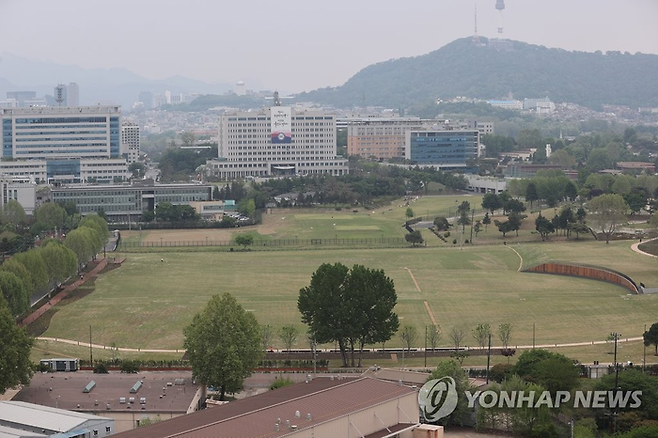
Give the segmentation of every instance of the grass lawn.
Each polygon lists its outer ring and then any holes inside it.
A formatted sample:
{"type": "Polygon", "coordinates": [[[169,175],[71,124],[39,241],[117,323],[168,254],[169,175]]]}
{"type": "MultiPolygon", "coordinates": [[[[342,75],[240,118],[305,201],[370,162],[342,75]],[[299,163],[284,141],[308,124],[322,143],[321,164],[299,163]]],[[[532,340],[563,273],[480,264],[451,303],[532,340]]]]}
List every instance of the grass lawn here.
{"type": "MultiPolygon", "coordinates": [[[[425,308],[425,300],[442,328],[442,347],[451,345],[448,333],[453,326],[462,326],[469,332],[476,324],[486,322],[495,327],[501,323],[512,323],[514,327],[512,345],[532,344],[532,328],[535,323],[537,344],[603,340],[614,330],[628,337],[641,336],[644,325],[654,323],[658,314],[658,295],[630,296],[624,289],[606,283],[583,279],[517,272],[520,258],[508,245],[466,246],[462,249],[450,247],[408,248],[369,250],[365,249],[301,250],[266,252],[177,252],[159,253],[131,253],[122,267],[101,276],[96,283],[95,292],[62,308],[54,315],[46,336],[86,341],[92,325],[94,343],[136,348],[182,348],[182,330],[215,293],[232,292],[247,310],[253,312],[261,324],[270,324],[277,328],[294,323],[300,330],[297,347],[308,348],[296,304],[299,289],[308,285],[312,273],[323,263],[341,262],[349,266],[359,264],[382,269],[394,280],[398,294],[398,312],[402,325],[411,324],[418,329],[420,345],[425,326],[432,322],[425,308]]],[[[525,260],[559,260],[607,266],[626,273],[649,286],[658,285],[658,272],[655,268],[655,259],[632,253],[629,242],[613,242],[609,246],[601,242],[583,241],[570,243],[538,243],[513,245],[525,260]]],[[[345,225],[360,219],[347,219],[351,213],[334,223],[345,225]]],[[[327,218],[303,218],[299,221],[324,222],[327,218]]],[[[401,342],[397,336],[386,346],[400,346],[401,342]]],[[[472,346],[474,342],[469,333],[463,344],[472,346]]],[[[276,339],[274,345],[279,347],[283,344],[276,339]]]]}

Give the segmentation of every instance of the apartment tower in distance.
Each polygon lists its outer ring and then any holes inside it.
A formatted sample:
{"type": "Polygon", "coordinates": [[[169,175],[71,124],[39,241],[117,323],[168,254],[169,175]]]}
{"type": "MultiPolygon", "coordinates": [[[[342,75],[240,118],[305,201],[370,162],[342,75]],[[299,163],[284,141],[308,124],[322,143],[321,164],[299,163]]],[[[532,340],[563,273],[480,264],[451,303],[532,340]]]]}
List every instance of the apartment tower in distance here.
{"type": "Polygon", "coordinates": [[[140,149],[140,128],[136,123],[130,122],[124,122],[121,127],[121,136],[122,154],[126,156],[129,163],[134,163],[139,159],[140,149]]]}
{"type": "Polygon", "coordinates": [[[248,176],[297,175],[326,174],[337,176],[349,173],[347,159],[337,157],[336,146],[336,119],[334,115],[319,111],[296,110],[279,104],[278,96],[275,94],[275,106],[258,111],[229,113],[220,116],[219,125],[218,158],[207,162],[206,172],[222,179],[244,178],[248,176]]]}

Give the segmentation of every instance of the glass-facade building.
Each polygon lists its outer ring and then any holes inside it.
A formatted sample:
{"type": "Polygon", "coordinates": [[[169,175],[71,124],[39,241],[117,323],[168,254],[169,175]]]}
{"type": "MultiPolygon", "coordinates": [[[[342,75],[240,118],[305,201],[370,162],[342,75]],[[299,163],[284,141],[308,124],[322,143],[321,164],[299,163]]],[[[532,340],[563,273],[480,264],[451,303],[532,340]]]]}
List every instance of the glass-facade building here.
{"type": "Polygon", "coordinates": [[[477,154],[479,139],[479,131],[431,130],[408,131],[405,147],[405,158],[412,161],[413,164],[428,165],[435,165],[438,167],[456,167],[465,166],[468,160],[476,158],[477,154]]]}
{"type": "MultiPolygon", "coordinates": [[[[4,109],[0,109],[2,136],[2,159],[14,161],[46,161],[47,180],[76,181],[85,182],[84,172],[81,168],[81,161],[95,160],[101,163],[107,159],[122,159],[121,142],[121,115],[119,106],[90,106],[88,107],[37,107],[4,109]]],[[[116,169],[116,162],[108,163],[107,170],[113,170],[106,175],[105,182],[111,182],[127,173],[127,162],[124,169],[116,169]]]]}
{"type": "Polygon", "coordinates": [[[187,205],[191,202],[198,201],[212,201],[212,186],[199,184],[155,184],[137,185],[125,185],[91,186],[79,186],[57,187],[51,189],[51,198],[53,202],[63,203],[74,202],[81,214],[86,214],[100,211],[104,211],[110,221],[119,221],[138,220],[144,212],[154,211],[159,202],[167,202],[177,205],[187,205]]]}

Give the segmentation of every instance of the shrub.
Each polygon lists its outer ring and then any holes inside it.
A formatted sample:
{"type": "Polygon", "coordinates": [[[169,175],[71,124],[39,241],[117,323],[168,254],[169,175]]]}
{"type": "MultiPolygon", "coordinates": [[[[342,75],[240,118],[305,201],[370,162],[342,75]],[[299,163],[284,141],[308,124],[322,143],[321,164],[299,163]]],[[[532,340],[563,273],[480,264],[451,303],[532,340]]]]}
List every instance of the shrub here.
{"type": "Polygon", "coordinates": [[[289,377],[284,378],[280,377],[274,380],[270,386],[270,390],[272,390],[291,385],[294,383],[289,377]]]}
{"type": "Polygon", "coordinates": [[[106,364],[103,362],[99,362],[94,366],[93,371],[94,374],[108,374],[108,370],[106,364]]]}
{"type": "Polygon", "coordinates": [[[123,360],[121,364],[120,369],[121,373],[137,373],[139,370],[139,363],[135,361],[129,360],[123,360]]]}

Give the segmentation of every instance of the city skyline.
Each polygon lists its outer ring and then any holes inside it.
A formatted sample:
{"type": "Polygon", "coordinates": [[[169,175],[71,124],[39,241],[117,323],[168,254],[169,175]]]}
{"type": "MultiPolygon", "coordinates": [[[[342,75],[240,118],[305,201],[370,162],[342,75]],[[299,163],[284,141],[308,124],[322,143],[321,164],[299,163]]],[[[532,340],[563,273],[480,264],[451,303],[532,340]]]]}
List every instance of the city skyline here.
{"type": "MultiPolygon", "coordinates": [[[[436,50],[458,38],[471,37],[474,32],[474,8],[477,3],[478,35],[490,38],[499,37],[500,14],[495,8],[496,0],[419,0],[403,7],[398,2],[367,0],[349,3],[341,0],[324,4],[294,0],[276,3],[259,0],[215,4],[194,0],[184,4],[168,0],[131,2],[120,0],[102,11],[95,4],[79,0],[23,2],[12,0],[1,0],[0,13],[5,19],[5,33],[20,35],[20,45],[14,37],[0,40],[0,51],[35,60],[75,65],[85,68],[124,68],[152,80],[179,75],[211,83],[234,83],[242,79],[250,89],[278,89],[287,92],[298,92],[342,84],[366,66],[396,58],[418,56],[436,50]]],[[[658,28],[651,23],[658,15],[658,3],[651,0],[636,0],[622,6],[611,0],[579,1],[506,0],[503,15],[504,38],[568,50],[637,52],[658,54],[658,28]]],[[[75,80],[67,78],[53,78],[53,82],[75,80]]]]}

